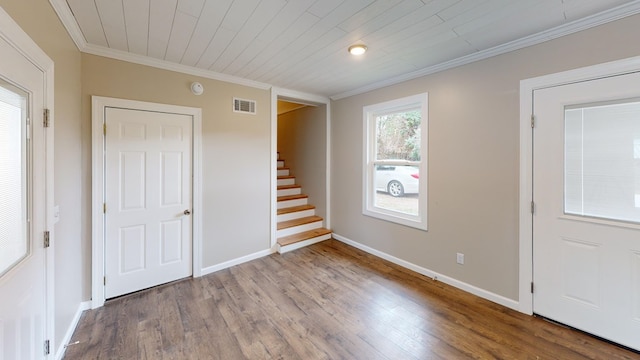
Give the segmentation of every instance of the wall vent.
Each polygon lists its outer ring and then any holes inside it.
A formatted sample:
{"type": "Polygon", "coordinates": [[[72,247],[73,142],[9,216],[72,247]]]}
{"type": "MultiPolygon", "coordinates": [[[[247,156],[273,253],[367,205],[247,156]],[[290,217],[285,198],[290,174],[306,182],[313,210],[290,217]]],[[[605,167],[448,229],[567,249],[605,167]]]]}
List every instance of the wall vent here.
{"type": "Polygon", "coordinates": [[[256,101],[252,100],[248,100],[236,98],[234,98],[234,112],[238,112],[252,114],[256,114],[256,101]]]}

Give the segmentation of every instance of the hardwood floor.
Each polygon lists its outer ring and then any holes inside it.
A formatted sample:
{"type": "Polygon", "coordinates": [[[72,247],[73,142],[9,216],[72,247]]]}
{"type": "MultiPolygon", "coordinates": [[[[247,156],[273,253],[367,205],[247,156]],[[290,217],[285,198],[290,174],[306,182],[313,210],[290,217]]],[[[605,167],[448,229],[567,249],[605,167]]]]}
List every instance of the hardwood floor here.
{"type": "Polygon", "coordinates": [[[334,240],[327,241],[282,255],[275,254],[196,279],[189,279],[126,296],[109,302],[102,308],[85,312],[72,339],[80,343],[68,348],[64,359],[305,359],[640,359],[638,354],[534,317],[527,316],[412,272],[334,240]]]}

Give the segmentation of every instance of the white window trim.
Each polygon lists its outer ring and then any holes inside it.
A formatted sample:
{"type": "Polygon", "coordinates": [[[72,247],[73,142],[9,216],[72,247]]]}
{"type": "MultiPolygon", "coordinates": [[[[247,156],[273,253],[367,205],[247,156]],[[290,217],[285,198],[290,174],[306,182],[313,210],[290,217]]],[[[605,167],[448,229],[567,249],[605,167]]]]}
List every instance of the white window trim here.
{"type": "Polygon", "coordinates": [[[363,215],[423,230],[427,231],[427,210],[428,204],[427,200],[428,166],[428,94],[424,93],[363,107],[363,215]],[[420,176],[419,189],[419,215],[411,215],[376,207],[374,201],[374,167],[375,141],[370,141],[376,137],[373,121],[373,114],[378,114],[382,112],[394,112],[417,106],[421,107],[422,118],[420,127],[421,135],[421,159],[419,167],[420,176]]]}

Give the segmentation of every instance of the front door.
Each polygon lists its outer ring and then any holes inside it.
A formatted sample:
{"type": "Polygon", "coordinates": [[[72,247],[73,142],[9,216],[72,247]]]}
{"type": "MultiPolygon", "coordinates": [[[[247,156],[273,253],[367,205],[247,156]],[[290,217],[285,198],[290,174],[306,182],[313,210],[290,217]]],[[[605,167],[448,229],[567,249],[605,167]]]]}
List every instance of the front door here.
{"type": "Polygon", "coordinates": [[[42,122],[45,77],[43,73],[4,39],[0,38],[0,145],[0,359],[39,359],[45,356],[45,336],[47,329],[46,288],[46,260],[43,236],[46,229],[46,173],[45,132],[42,122]]]}
{"type": "Polygon", "coordinates": [[[538,314],[640,351],[640,74],[632,73],[534,91],[534,112],[535,118],[534,139],[533,182],[535,210],[533,220],[534,312],[538,314]]]}
{"type": "Polygon", "coordinates": [[[110,298],[183,278],[192,275],[192,223],[190,214],[192,205],[192,116],[180,114],[110,107],[105,108],[105,123],[106,127],[105,146],[105,291],[106,298],[110,298]]]}

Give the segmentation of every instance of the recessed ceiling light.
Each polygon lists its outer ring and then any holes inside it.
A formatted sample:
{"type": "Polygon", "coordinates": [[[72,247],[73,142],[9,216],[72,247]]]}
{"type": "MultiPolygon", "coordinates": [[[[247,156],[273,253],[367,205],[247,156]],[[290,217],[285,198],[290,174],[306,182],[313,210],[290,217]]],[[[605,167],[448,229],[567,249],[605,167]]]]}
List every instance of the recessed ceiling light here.
{"type": "Polygon", "coordinates": [[[349,47],[348,50],[352,55],[360,55],[364,54],[367,50],[367,46],[363,44],[356,44],[349,47]]]}

